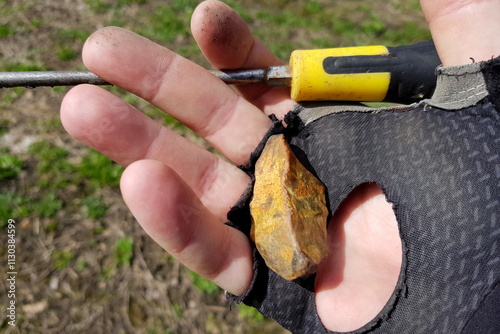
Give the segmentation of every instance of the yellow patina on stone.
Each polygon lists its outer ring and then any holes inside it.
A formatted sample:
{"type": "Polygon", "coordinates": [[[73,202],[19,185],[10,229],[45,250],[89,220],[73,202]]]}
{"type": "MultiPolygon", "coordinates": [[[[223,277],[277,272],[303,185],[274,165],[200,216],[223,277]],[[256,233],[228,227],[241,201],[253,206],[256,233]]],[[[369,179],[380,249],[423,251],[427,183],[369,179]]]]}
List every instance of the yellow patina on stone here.
{"type": "Polygon", "coordinates": [[[252,220],[251,237],[268,267],[287,280],[291,280],[314,273],[318,265],[326,256],[328,252],[327,241],[327,222],[328,210],[326,206],[325,191],[324,185],[300,163],[291,150],[283,135],[276,135],[270,137],[261,155],[256,164],[255,175],[254,193],[250,205],[252,220]]]}

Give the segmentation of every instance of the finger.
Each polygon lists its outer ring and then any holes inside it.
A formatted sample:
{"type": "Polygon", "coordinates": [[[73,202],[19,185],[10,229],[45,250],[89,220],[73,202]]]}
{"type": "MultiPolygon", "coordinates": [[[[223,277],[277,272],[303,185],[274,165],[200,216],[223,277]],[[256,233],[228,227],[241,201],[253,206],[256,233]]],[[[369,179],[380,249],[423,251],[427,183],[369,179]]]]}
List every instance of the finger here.
{"type": "Polygon", "coordinates": [[[173,256],[192,270],[211,280],[224,289],[236,295],[241,295],[247,288],[252,277],[252,259],[250,245],[244,234],[222,223],[208,211],[204,207],[190,189],[175,172],[159,162],[151,160],[143,160],[130,165],[125,171],[122,177],[121,188],[124,199],[137,220],[148,234],[162,247],[173,256]]]}
{"type": "MultiPolygon", "coordinates": [[[[278,58],[258,39],[253,35],[244,21],[237,13],[221,1],[209,0],[200,4],[193,13],[191,24],[192,33],[200,48],[205,56],[215,68],[222,69],[255,68],[264,68],[270,66],[283,65],[282,61],[278,58]]],[[[239,86],[238,89],[244,97],[268,114],[272,113],[281,116],[290,110],[294,103],[290,99],[290,93],[288,88],[271,88],[265,85],[253,85],[249,86],[239,86]]]]}
{"type": "Polygon", "coordinates": [[[246,163],[250,153],[258,144],[270,125],[270,120],[255,107],[236,94],[233,90],[206,70],[165,48],[131,32],[115,27],[100,29],[88,39],[83,49],[83,59],[89,69],[106,80],[146,99],[180,121],[203,137],[225,156],[232,161],[239,164],[246,163]]]}
{"type": "Polygon", "coordinates": [[[431,31],[432,36],[442,62],[446,66],[469,64],[473,61],[485,61],[500,55],[500,40],[498,36],[500,29],[500,0],[487,1],[477,0],[468,1],[446,0],[421,0],[421,6],[431,31]]]}
{"type": "Polygon", "coordinates": [[[82,85],[74,88],[67,94],[62,103],[61,110],[61,119],[64,127],[71,135],[85,144],[106,155],[120,164],[126,166],[139,159],[154,159],[160,161],[174,169],[188,184],[193,191],[210,210],[221,219],[225,219],[226,213],[237,201],[249,182],[248,176],[239,169],[172,131],[165,128],[116,96],[98,87],[87,85],[82,85]]]}

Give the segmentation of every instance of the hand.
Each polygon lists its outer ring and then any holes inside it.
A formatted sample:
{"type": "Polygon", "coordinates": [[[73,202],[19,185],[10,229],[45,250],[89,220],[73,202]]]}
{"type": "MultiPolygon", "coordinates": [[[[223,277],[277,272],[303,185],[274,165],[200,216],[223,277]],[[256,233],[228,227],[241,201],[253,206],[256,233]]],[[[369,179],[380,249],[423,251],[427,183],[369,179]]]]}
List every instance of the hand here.
{"type": "MultiPolygon", "coordinates": [[[[67,94],[61,108],[61,117],[66,130],[79,140],[127,167],[122,178],[121,187],[125,201],[144,228],[161,246],[191,269],[212,280],[223,288],[235,294],[242,294],[248,286],[252,275],[252,261],[249,242],[243,234],[225,225],[227,211],[239,198],[249,183],[249,177],[233,164],[244,164],[271,124],[266,114],[274,113],[282,116],[293,107],[293,102],[289,99],[287,90],[256,86],[241,91],[241,96],[204,69],[190,62],[171,51],[123,29],[113,27],[100,30],[91,36],[84,46],[83,61],[89,69],[110,82],[148,100],[182,122],[209,142],[232,163],[217,157],[150,119],[128,104],[106,91],[94,86],[84,85],[76,87],[67,94]]],[[[193,32],[202,50],[216,67],[235,68],[275,65],[282,63],[253,37],[244,23],[235,13],[222,3],[210,1],[199,6],[193,18],[193,32]]]]}
{"type": "MultiPolygon", "coordinates": [[[[243,87],[237,93],[203,69],[170,51],[134,34],[118,28],[105,28],[92,35],[84,46],[83,60],[90,70],[112,83],[144,98],[187,125],[214,146],[227,160],[220,159],[153,121],[128,104],[98,87],[82,85],[70,91],[63,102],[61,115],[64,126],[74,137],[127,167],[122,178],[121,186],[124,199],[138,221],[153,239],[185,265],[236,295],[242,294],[249,285],[252,274],[252,260],[249,242],[243,234],[223,224],[228,210],[237,201],[249,182],[248,176],[233,165],[244,164],[271,124],[266,115],[275,114],[280,118],[294,106],[287,90],[261,86],[243,87]]],[[[332,330],[353,330],[372,319],[388,300],[395,286],[401,264],[401,244],[393,211],[381,191],[375,186],[363,186],[353,192],[334,216],[329,226],[330,255],[319,268],[316,284],[317,310],[326,327],[332,330]]],[[[216,68],[263,67],[282,64],[263,44],[254,37],[241,19],[228,6],[216,1],[206,1],[199,6],[193,15],[192,32],[203,53],[216,68]]],[[[497,1],[467,1],[467,6],[448,8],[445,1],[428,0],[421,2],[430,24],[438,33],[434,38],[438,47],[445,45],[449,27],[439,23],[466,9],[499,5],[497,1]]],[[[459,58],[453,49],[442,48],[440,56],[451,64],[466,58],[459,58]]]]}

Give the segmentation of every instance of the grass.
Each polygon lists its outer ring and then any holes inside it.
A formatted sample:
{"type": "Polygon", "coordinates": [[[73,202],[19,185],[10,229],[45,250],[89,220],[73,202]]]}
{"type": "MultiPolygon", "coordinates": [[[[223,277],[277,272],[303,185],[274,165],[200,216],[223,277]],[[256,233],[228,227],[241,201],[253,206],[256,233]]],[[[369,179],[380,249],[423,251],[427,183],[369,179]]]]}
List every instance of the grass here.
{"type": "Polygon", "coordinates": [[[145,36],[160,42],[168,43],[173,41],[177,38],[187,38],[189,35],[189,25],[190,7],[185,7],[175,6],[175,2],[173,6],[167,5],[159,6],[155,11],[152,17],[152,24],[145,30],[141,31],[145,36]]]}
{"type": "MultiPolygon", "coordinates": [[[[0,217],[10,217],[14,218],[21,217],[25,217],[30,214],[31,210],[29,207],[28,200],[23,196],[18,194],[4,193],[0,193],[0,217]]],[[[3,218],[0,222],[0,227],[7,226],[7,220],[3,218]]]]}
{"type": "Polygon", "coordinates": [[[57,52],[57,56],[60,60],[64,61],[68,61],[73,60],[77,58],[78,54],[77,52],[69,48],[64,47],[60,47],[58,51],[57,52]]]}
{"type": "Polygon", "coordinates": [[[43,198],[29,198],[20,194],[14,194],[8,193],[0,194],[0,217],[10,217],[14,219],[18,219],[32,215],[35,215],[42,218],[50,218],[55,217],[58,212],[63,208],[64,202],[54,193],[48,192],[43,194],[43,198]]]}
{"type": "Polygon", "coordinates": [[[174,301],[171,305],[171,306],[175,313],[177,317],[178,318],[182,318],[184,314],[184,311],[182,307],[179,303],[175,302],[174,301]]]}
{"type": "Polygon", "coordinates": [[[118,186],[121,175],[123,171],[123,167],[115,163],[107,157],[92,149],[88,149],[80,164],[77,166],[77,170],[80,175],[88,180],[91,187],[97,189],[104,187],[114,187],[118,186]]]}
{"type": "Polygon", "coordinates": [[[108,206],[105,204],[103,198],[97,195],[93,194],[84,199],[82,203],[85,211],[85,215],[89,218],[95,220],[99,220],[103,218],[108,210],[108,206]]]}
{"type": "MultiPolygon", "coordinates": [[[[34,215],[44,218],[53,218],[65,207],[74,208],[79,207],[87,218],[98,221],[106,215],[108,208],[103,198],[96,192],[101,189],[117,187],[123,168],[101,154],[91,149],[87,150],[88,154],[83,157],[79,163],[70,163],[68,150],[47,141],[39,141],[29,146],[30,158],[25,160],[16,155],[8,153],[8,149],[4,148],[0,154],[0,181],[16,180],[28,164],[35,171],[37,192],[16,193],[0,194],[0,212],[2,217],[24,217],[34,215]],[[71,197],[65,196],[61,198],[60,194],[63,194],[73,187],[83,197],[82,201],[74,201],[71,197]]],[[[58,128],[58,122],[50,121],[42,122],[41,126],[49,128],[58,128]]]]}
{"type": "Polygon", "coordinates": [[[75,60],[79,57],[80,53],[81,44],[90,36],[90,32],[86,30],[82,29],[64,28],[60,28],[55,35],[56,35],[56,54],[58,59],[62,61],[67,62],[75,60]]]}
{"type": "Polygon", "coordinates": [[[0,180],[11,179],[16,178],[22,170],[23,164],[23,160],[15,155],[10,154],[6,153],[0,153],[0,180]]]}
{"type": "Polygon", "coordinates": [[[85,2],[89,7],[91,10],[97,13],[104,13],[112,8],[112,4],[108,2],[101,0],[85,0],[85,2]]]}
{"type": "Polygon", "coordinates": [[[68,161],[69,152],[65,149],[57,146],[52,143],[45,141],[41,141],[33,144],[29,147],[29,152],[37,161],[36,171],[39,177],[38,178],[37,185],[43,189],[49,189],[52,191],[64,188],[75,182],[75,166],[68,161]]]}
{"type": "Polygon", "coordinates": [[[32,63],[28,62],[23,63],[15,62],[11,62],[9,63],[5,63],[1,65],[2,71],[10,72],[19,71],[42,71],[47,70],[46,66],[41,63],[37,62],[32,63]]]}
{"type": "Polygon", "coordinates": [[[91,33],[88,31],[84,29],[78,28],[60,28],[57,32],[57,36],[64,42],[70,40],[75,40],[80,42],[84,42],[90,35],[91,33]]]}
{"type": "Polygon", "coordinates": [[[118,264],[123,265],[130,265],[133,257],[133,248],[134,242],[132,238],[129,237],[125,238],[118,239],[116,243],[115,256],[116,259],[118,264]]]}
{"type": "Polygon", "coordinates": [[[220,288],[215,284],[194,272],[190,271],[190,272],[192,279],[193,285],[201,292],[207,295],[212,295],[220,291],[220,288]]]}
{"type": "Polygon", "coordinates": [[[1,25],[0,28],[0,38],[7,37],[14,33],[12,28],[8,26],[4,25],[1,25]]]}
{"type": "Polygon", "coordinates": [[[38,215],[43,218],[51,218],[55,217],[58,212],[60,212],[63,207],[63,201],[59,198],[57,194],[53,192],[49,192],[44,194],[40,200],[32,202],[32,212],[38,215]]]}
{"type": "Polygon", "coordinates": [[[54,267],[59,270],[63,269],[69,266],[73,259],[75,255],[72,251],[58,250],[57,250],[53,252],[51,257],[54,262],[54,267]]]}
{"type": "Polygon", "coordinates": [[[7,119],[0,119],[0,136],[1,136],[7,132],[9,125],[9,120],[7,119]]]}
{"type": "Polygon", "coordinates": [[[240,304],[236,307],[238,307],[239,313],[242,318],[257,323],[261,323],[265,320],[264,316],[260,313],[254,308],[243,304],[240,304]]]}

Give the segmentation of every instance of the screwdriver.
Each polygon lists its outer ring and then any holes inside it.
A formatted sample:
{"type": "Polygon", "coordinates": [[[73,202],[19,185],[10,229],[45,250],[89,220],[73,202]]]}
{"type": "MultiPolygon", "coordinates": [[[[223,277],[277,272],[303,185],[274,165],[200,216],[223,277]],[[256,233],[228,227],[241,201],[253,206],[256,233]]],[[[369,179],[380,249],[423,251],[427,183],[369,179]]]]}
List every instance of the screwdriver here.
{"type": "MultiPolygon", "coordinates": [[[[296,101],[346,101],[412,103],[431,96],[434,90],[436,82],[435,68],[441,64],[433,42],[433,40],[393,47],[380,46],[366,46],[308,50],[296,50],[291,53],[289,65],[273,66],[263,69],[252,69],[209,71],[228,84],[237,85],[262,83],[275,87],[291,87],[291,98],[296,101]]],[[[89,71],[36,71],[34,72],[0,72],[0,88],[6,88],[22,86],[28,87],[49,86],[68,86],[86,83],[98,85],[110,84],[89,71]]]]}

